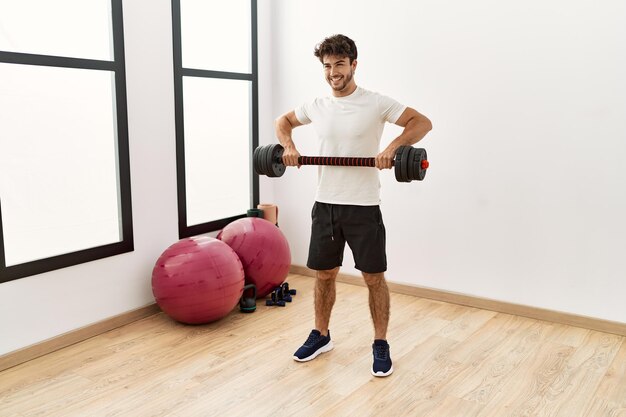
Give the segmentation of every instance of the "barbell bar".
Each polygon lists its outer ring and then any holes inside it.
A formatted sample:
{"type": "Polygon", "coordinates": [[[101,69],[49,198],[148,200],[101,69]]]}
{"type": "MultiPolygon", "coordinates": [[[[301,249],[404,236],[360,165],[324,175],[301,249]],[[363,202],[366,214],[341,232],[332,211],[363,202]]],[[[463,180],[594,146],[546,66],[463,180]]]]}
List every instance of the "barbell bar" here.
{"type": "MultiPolygon", "coordinates": [[[[426,150],[422,148],[414,148],[410,146],[400,146],[397,150],[394,159],[394,168],[396,180],[400,182],[410,182],[414,180],[423,180],[429,166],[426,150]]],[[[286,167],[282,160],[284,149],[281,144],[271,144],[255,148],[253,155],[254,171],[259,175],[265,175],[269,177],[279,177],[284,174],[286,167]]],[[[316,165],[339,166],[362,167],[375,167],[375,157],[333,157],[311,156],[300,156],[298,159],[298,165],[316,165]]]]}

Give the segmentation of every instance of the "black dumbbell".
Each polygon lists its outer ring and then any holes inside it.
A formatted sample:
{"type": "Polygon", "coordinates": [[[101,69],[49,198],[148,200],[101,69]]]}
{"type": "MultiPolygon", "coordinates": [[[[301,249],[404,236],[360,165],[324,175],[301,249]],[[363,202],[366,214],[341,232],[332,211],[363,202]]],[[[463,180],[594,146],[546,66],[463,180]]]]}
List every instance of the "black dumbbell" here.
{"type": "Polygon", "coordinates": [[[266,302],[266,306],[274,306],[285,307],[286,305],[285,301],[284,300],[272,301],[271,299],[267,299],[266,302]]]}
{"type": "Polygon", "coordinates": [[[275,287],[270,296],[272,298],[266,300],[266,306],[285,306],[285,302],[292,302],[292,298],[296,293],[296,289],[290,289],[288,283],[284,282],[282,285],[275,287]]]}
{"type": "Polygon", "coordinates": [[[282,285],[284,294],[288,294],[292,296],[295,296],[297,292],[295,289],[290,289],[289,286],[288,282],[284,282],[282,285]]]}

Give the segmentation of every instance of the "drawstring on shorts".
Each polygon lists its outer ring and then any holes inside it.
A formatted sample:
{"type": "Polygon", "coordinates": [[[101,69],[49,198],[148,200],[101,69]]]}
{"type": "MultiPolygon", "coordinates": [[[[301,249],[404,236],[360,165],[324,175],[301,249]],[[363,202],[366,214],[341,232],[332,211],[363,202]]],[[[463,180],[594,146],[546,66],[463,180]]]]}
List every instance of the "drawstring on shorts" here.
{"type": "Polygon", "coordinates": [[[330,205],[330,220],[331,236],[331,240],[335,241],[334,240],[334,235],[333,218],[333,207],[334,206],[330,205]]]}

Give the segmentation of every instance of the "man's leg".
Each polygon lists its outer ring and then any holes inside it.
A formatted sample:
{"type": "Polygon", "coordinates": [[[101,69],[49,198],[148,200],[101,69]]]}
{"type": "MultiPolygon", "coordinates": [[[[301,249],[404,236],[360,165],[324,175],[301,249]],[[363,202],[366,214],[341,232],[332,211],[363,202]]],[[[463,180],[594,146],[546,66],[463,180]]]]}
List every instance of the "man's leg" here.
{"type": "Polygon", "coordinates": [[[333,345],[328,327],[336,296],[335,285],[335,279],[342,261],[345,242],[343,235],[333,220],[333,205],[315,202],[312,211],[312,224],[307,267],[317,271],[314,296],[315,326],[304,343],[294,354],[294,360],[302,362],[312,360],[320,354],[332,350],[333,345]]]}
{"type": "Polygon", "coordinates": [[[389,291],[384,277],[384,273],[374,273],[376,274],[362,273],[369,290],[369,302],[370,310],[374,326],[375,335],[375,339],[386,340],[386,336],[390,314],[390,300],[389,291]]]}
{"type": "Polygon", "coordinates": [[[329,270],[321,270],[317,271],[314,299],[315,313],[315,328],[304,343],[294,354],[293,359],[300,362],[312,360],[322,353],[327,352],[333,349],[333,345],[328,327],[333,306],[336,298],[335,279],[338,273],[339,267],[329,270]]]}
{"type": "Polygon", "coordinates": [[[373,350],[373,363],[371,372],[374,376],[381,377],[385,377],[389,375],[393,372],[393,367],[390,355],[390,348],[386,339],[386,335],[389,321],[390,311],[390,300],[389,291],[383,273],[379,273],[373,274],[363,273],[364,278],[369,290],[369,304],[375,331],[375,339],[372,346],[373,350]]]}
{"type": "Polygon", "coordinates": [[[317,277],[315,287],[314,301],[315,309],[315,328],[320,331],[321,335],[327,336],[330,318],[336,297],[336,290],[335,279],[339,271],[339,267],[329,270],[317,271],[317,277]]]}

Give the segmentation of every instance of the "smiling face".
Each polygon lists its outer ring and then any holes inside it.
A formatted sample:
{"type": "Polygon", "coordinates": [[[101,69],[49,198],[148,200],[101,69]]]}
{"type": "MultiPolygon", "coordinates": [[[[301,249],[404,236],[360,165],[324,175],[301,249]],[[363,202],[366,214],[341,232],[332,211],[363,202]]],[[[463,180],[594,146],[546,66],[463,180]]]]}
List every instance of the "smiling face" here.
{"type": "Polygon", "coordinates": [[[342,97],[351,94],[356,88],[356,84],[353,78],[357,63],[354,59],[351,64],[349,57],[344,57],[332,55],[328,55],[323,57],[322,61],[326,80],[332,88],[334,97],[342,97]]]}

